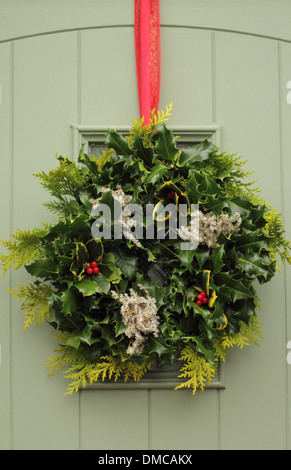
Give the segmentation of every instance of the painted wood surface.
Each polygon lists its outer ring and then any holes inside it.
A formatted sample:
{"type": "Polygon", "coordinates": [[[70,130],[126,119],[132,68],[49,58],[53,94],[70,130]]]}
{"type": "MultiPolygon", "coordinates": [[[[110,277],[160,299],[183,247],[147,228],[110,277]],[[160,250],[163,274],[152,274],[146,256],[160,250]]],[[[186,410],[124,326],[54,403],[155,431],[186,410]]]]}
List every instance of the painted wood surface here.
{"type": "MultiPolygon", "coordinates": [[[[231,351],[225,368],[226,390],[210,389],[193,397],[190,391],[156,390],[85,390],[68,398],[64,396],[67,383],[62,374],[47,378],[46,361],[55,346],[52,329],[46,325],[23,332],[23,315],[16,301],[10,299],[6,289],[29,279],[22,269],[1,280],[0,344],[1,348],[0,381],[0,449],[291,449],[290,367],[287,361],[287,341],[291,339],[290,302],[290,269],[282,267],[281,273],[266,286],[258,286],[262,309],[259,313],[264,335],[261,346],[231,351]]],[[[1,210],[0,239],[7,238],[12,230],[30,228],[52,218],[42,205],[47,196],[31,173],[53,168],[55,154],[72,155],[72,125],[89,126],[130,126],[132,118],[138,117],[138,102],[135,75],[132,6],[131,2],[119,2],[116,10],[112,2],[85,2],[86,9],[77,1],[69,12],[65,2],[34,2],[21,2],[21,10],[11,9],[19,2],[0,3],[6,26],[0,29],[0,68],[1,102],[0,106],[1,210]],[[19,14],[34,8],[34,15],[20,22],[19,14]],[[48,15],[40,17],[41,3],[48,15]],[[107,28],[100,29],[106,18],[107,28]],[[54,30],[48,31],[49,20],[54,30]]],[[[162,0],[162,70],[161,109],[173,100],[174,113],[169,125],[176,127],[219,124],[221,128],[221,149],[246,157],[248,168],[256,170],[255,177],[262,189],[262,196],[284,213],[287,238],[291,239],[290,194],[291,105],[287,101],[287,84],[291,79],[291,46],[286,27],[288,2],[257,2],[266,5],[264,13],[265,22],[257,29],[259,7],[240,2],[241,17],[234,22],[235,15],[220,15],[214,20],[214,2],[202,2],[209,5],[200,9],[201,2],[162,0]],[[283,26],[280,36],[278,23],[274,18],[283,26]],[[256,35],[239,34],[252,32],[256,35]]],[[[230,2],[224,1],[224,13],[230,2]]]]}
{"type": "MultiPolygon", "coordinates": [[[[29,36],[82,29],[89,29],[113,27],[124,27],[133,26],[134,16],[134,0],[77,0],[73,2],[69,0],[30,0],[0,0],[0,41],[8,41],[29,36]]],[[[243,2],[236,0],[168,0],[160,0],[161,10],[161,23],[166,27],[185,27],[234,32],[241,34],[250,34],[288,41],[291,39],[290,23],[291,5],[289,0],[245,0],[243,2]]]]}

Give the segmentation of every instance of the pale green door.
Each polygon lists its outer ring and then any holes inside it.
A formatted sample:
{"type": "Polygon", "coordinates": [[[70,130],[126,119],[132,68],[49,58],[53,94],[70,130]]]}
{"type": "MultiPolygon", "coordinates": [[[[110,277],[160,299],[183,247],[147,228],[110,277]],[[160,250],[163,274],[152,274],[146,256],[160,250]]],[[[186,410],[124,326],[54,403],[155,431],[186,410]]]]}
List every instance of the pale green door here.
{"type": "MultiPolygon", "coordinates": [[[[287,343],[291,338],[290,303],[290,270],[283,268],[281,272],[267,287],[258,287],[262,308],[260,315],[264,336],[260,346],[231,351],[224,372],[224,389],[212,388],[192,396],[191,391],[163,389],[102,389],[86,390],[68,397],[64,395],[67,384],[62,374],[47,377],[46,361],[56,345],[51,328],[46,325],[23,332],[23,316],[16,301],[5,290],[30,280],[24,271],[16,271],[1,280],[0,344],[1,348],[0,381],[0,449],[290,449],[290,366],[287,360],[287,343]]],[[[130,127],[132,119],[139,116],[135,69],[133,22],[134,1],[107,0],[75,2],[42,0],[38,2],[12,0],[8,2],[0,1],[0,79],[1,231],[0,238],[7,239],[11,231],[37,226],[51,217],[42,205],[46,197],[32,173],[53,168],[55,154],[72,155],[78,142],[75,128],[96,132],[106,128],[130,127]]],[[[291,197],[289,179],[291,167],[290,150],[291,100],[288,96],[291,81],[290,5],[287,1],[233,2],[227,1],[161,0],[162,81],[160,106],[163,110],[173,100],[174,110],[169,126],[183,130],[218,128],[221,148],[245,157],[261,188],[263,197],[284,213],[287,237],[291,239],[291,221],[288,203],[291,197]]]]}

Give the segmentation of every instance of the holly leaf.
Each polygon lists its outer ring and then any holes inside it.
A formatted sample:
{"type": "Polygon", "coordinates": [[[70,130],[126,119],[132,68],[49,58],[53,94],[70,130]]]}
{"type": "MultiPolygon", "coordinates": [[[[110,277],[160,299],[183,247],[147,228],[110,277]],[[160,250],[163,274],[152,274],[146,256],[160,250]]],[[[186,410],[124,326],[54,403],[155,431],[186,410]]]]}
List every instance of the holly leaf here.
{"type": "Polygon", "coordinates": [[[130,280],[132,280],[135,275],[137,271],[137,268],[138,258],[132,255],[130,251],[127,249],[119,246],[114,248],[111,252],[114,256],[115,260],[115,263],[117,266],[126,277],[130,280]]]}
{"type": "Polygon", "coordinates": [[[156,134],[156,138],[157,138],[155,146],[155,151],[158,153],[162,160],[171,161],[172,162],[178,150],[176,146],[176,142],[175,138],[170,130],[163,124],[157,129],[156,134]]]}
{"type": "Polygon", "coordinates": [[[271,210],[265,205],[256,205],[252,210],[250,216],[254,222],[256,226],[257,227],[261,227],[265,225],[266,224],[266,220],[264,219],[264,215],[267,211],[271,210]]]}
{"type": "Polygon", "coordinates": [[[99,274],[95,276],[94,275],[92,280],[83,278],[81,281],[75,283],[75,287],[84,295],[82,296],[87,296],[92,295],[98,293],[106,293],[109,291],[110,285],[109,281],[100,273],[99,274]]]}
{"type": "Polygon", "coordinates": [[[193,258],[195,254],[195,250],[182,249],[178,254],[178,258],[180,259],[182,265],[189,270],[191,270],[192,265],[193,261],[193,258]]]}
{"type": "Polygon", "coordinates": [[[174,357],[174,349],[168,346],[164,340],[165,339],[159,338],[154,338],[152,337],[147,340],[147,349],[149,350],[149,354],[156,353],[158,356],[160,360],[162,360],[163,364],[167,364],[170,365],[173,363],[174,357]]]}
{"type": "Polygon", "coordinates": [[[112,332],[110,326],[105,324],[106,325],[102,325],[101,330],[101,335],[102,339],[106,341],[110,349],[114,344],[115,344],[121,341],[122,341],[123,338],[121,337],[118,339],[116,339],[116,338],[112,332]]]}
{"type": "Polygon", "coordinates": [[[254,276],[258,278],[263,277],[266,281],[270,279],[274,273],[276,264],[275,262],[271,262],[268,256],[264,257],[257,253],[249,252],[245,254],[238,255],[234,248],[233,248],[229,254],[230,258],[235,262],[237,266],[240,266],[242,270],[250,276],[254,276]]]}
{"type": "Polygon", "coordinates": [[[101,268],[102,273],[108,281],[114,284],[120,282],[122,278],[122,273],[120,269],[114,264],[110,263],[111,264],[103,265],[105,264],[100,265],[100,270],[101,268]]]}
{"type": "Polygon", "coordinates": [[[88,344],[90,347],[94,341],[94,339],[92,342],[91,333],[91,327],[87,324],[84,328],[84,329],[79,332],[72,333],[66,340],[66,344],[76,349],[78,349],[80,345],[81,342],[84,343],[88,344]]]}
{"type": "Polygon", "coordinates": [[[244,252],[250,251],[254,251],[259,252],[263,249],[267,249],[268,245],[266,237],[261,233],[260,233],[256,230],[254,231],[243,228],[241,236],[237,239],[236,243],[236,247],[240,249],[238,250],[244,252]]]}
{"type": "Polygon", "coordinates": [[[199,190],[204,193],[208,195],[215,195],[215,197],[224,195],[223,194],[223,190],[220,185],[210,178],[206,176],[203,176],[200,183],[199,190]]]}
{"type": "Polygon", "coordinates": [[[48,258],[42,258],[40,259],[35,261],[29,265],[24,267],[26,268],[27,272],[33,276],[43,278],[51,277],[52,274],[56,274],[58,273],[58,269],[55,262],[52,260],[48,258]]]}
{"type": "Polygon", "coordinates": [[[198,204],[201,198],[202,198],[202,194],[199,189],[199,184],[196,178],[196,172],[193,171],[190,177],[186,183],[186,189],[188,197],[195,203],[198,204]]]}
{"type": "Polygon", "coordinates": [[[191,168],[194,163],[203,161],[208,160],[211,155],[215,152],[217,148],[209,141],[206,139],[199,144],[189,148],[183,149],[181,153],[177,162],[177,166],[183,167],[187,167],[191,168]]]}
{"type": "Polygon", "coordinates": [[[216,273],[220,272],[222,268],[224,265],[223,259],[224,249],[224,245],[219,245],[218,247],[214,248],[211,255],[210,254],[210,259],[213,265],[213,272],[216,273]]]}
{"type": "Polygon", "coordinates": [[[204,338],[208,340],[212,345],[215,339],[218,335],[217,331],[213,326],[213,321],[208,319],[202,318],[200,318],[199,325],[199,329],[203,334],[204,338]]]}
{"type": "Polygon", "coordinates": [[[237,212],[243,217],[248,217],[251,209],[251,202],[246,198],[238,197],[233,199],[227,198],[220,198],[216,200],[209,204],[209,209],[216,215],[220,215],[226,207],[233,214],[237,212]]]}
{"type": "Polygon", "coordinates": [[[154,154],[153,148],[145,146],[145,142],[143,141],[145,140],[138,136],[132,140],[131,146],[132,144],[132,149],[136,151],[136,155],[140,158],[146,163],[150,165],[152,165],[154,154]]]}
{"type": "Polygon", "coordinates": [[[123,136],[115,131],[113,131],[109,130],[106,135],[105,143],[109,148],[113,148],[116,152],[117,155],[125,155],[129,156],[133,154],[133,152],[129,147],[127,139],[123,136]]]}
{"type": "Polygon", "coordinates": [[[167,167],[161,164],[156,164],[152,169],[149,174],[145,177],[144,182],[146,184],[153,184],[153,185],[158,181],[159,181],[162,175],[166,170],[167,172],[167,167]]]}
{"type": "Polygon", "coordinates": [[[209,249],[205,248],[200,248],[195,251],[195,257],[198,263],[199,269],[203,269],[202,268],[205,263],[209,258],[209,249]]]}
{"type": "Polygon", "coordinates": [[[215,275],[214,274],[215,280],[215,284],[219,286],[219,291],[218,298],[220,295],[227,300],[235,301],[241,299],[254,298],[254,295],[248,287],[240,281],[234,279],[227,273],[220,273],[215,275]]]}
{"type": "Polygon", "coordinates": [[[205,356],[206,359],[208,363],[214,364],[216,360],[216,353],[214,349],[209,347],[205,346],[203,339],[197,336],[191,336],[187,338],[194,343],[195,343],[195,348],[198,353],[200,353],[205,356]]]}
{"type": "Polygon", "coordinates": [[[62,303],[62,310],[65,315],[70,315],[75,311],[77,304],[77,300],[75,292],[71,288],[62,293],[61,297],[62,303]]]}
{"type": "Polygon", "coordinates": [[[46,236],[43,237],[43,240],[47,241],[51,240],[57,236],[57,237],[61,234],[66,234],[66,233],[70,234],[71,239],[76,235],[80,236],[82,232],[86,231],[86,232],[90,229],[90,225],[89,216],[86,214],[80,214],[72,221],[68,219],[59,222],[55,225],[50,228],[46,236]]]}
{"type": "Polygon", "coordinates": [[[102,239],[98,239],[94,238],[95,239],[90,239],[86,244],[86,246],[90,256],[90,261],[100,261],[101,257],[102,258],[104,250],[103,248],[103,244],[101,240],[102,239]]]}
{"type": "Polygon", "coordinates": [[[84,263],[89,261],[89,254],[87,249],[84,243],[80,242],[77,242],[76,245],[76,254],[77,264],[78,266],[82,266],[84,263]]]}

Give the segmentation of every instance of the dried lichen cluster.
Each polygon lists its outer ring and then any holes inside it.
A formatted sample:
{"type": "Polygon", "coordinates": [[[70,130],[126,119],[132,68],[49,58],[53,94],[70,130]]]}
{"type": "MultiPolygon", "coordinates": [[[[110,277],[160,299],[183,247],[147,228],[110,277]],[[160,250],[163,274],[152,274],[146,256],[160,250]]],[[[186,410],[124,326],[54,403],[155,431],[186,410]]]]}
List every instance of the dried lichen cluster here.
{"type": "Polygon", "coordinates": [[[200,211],[196,211],[191,214],[192,218],[191,225],[187,227],[183,226],[178,231],[179,236],[184,240],[197,245],[199,244],[206,245],[210,248],[217,247],[217,239],[221,233],[227,234],[232,233],[237,233],[241,223],[241,218],[238,212],[231,216],[227,214],[222,214],[217,218],[214,213],[211,212],[204,214],[200,211]]]}
{"type": "Polygon", "coordinates": [[[120,312],[125,326],[127,327],[125,333],[131,340],[128,346],[127,351],[128,355],[139,354],[142,352],[144,343],[148,334],[153,333],[154,337],[158,336],[159,332],[158,328],[159,322],[156,305],[156,300],[150,296],[147,290],[143,286],[139,284],[138,287],[144,295],[140,296],[132,289],[130,289],[130,295],[124,294],[119,295],[114,291],[111,292],[112,297],[118,301],[121,305],[120,312]]]}

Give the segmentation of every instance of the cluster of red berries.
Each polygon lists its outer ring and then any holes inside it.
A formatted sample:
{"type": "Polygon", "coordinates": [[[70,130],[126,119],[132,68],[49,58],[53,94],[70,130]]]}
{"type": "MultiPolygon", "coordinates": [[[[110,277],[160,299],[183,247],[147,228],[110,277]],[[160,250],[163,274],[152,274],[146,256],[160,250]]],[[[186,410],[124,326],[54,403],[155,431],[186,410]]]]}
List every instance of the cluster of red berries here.
{"type": "Polygon", "coordinates": [[[96,261],[92,261],[91,263],[85,263],[86,270],[87,274],[91,275],[92,274],[98,274],[99,272],[99,268],[96,261]]]}
{"type": "Polygon", "coordinates": [[[201,306],[203,304],[207,304],[208,302],[208,300],[207,295],[205,291],[203,291],[197,296],[196,300],[196,304],[199,306],[201,306]]]}

